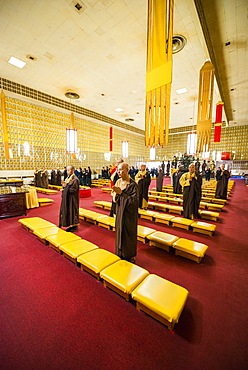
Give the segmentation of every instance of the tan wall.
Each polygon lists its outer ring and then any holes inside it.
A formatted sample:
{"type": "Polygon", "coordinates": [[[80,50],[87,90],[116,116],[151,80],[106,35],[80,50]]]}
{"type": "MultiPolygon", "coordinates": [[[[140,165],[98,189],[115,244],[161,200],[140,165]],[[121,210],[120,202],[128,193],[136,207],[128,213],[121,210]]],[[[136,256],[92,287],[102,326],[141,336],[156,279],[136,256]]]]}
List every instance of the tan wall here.
{"type": "MultiPolygon", "coordinates": [[[[70,126],[70,112],[63,112],[41,107],[39,105],[28,103],[18,99],[6,97],[6,107],[9,141],[10,148],[14,157],[8,160],[4,159],[3,146],[3,133],[0,129],[0,140],[1,144],[0,153],[0,170],[31,170],[35,168],[44,166],[49,169],[56,167],[62,168],[69,164],[83,167],[90,166],[99,173],[102,166],[108,166],[118,158],[121,157],[121,142],[127,140],[129,143],[129,157],[126,161],[131,165],[136,165],[137,162],[149,161],[149,149],[145,148],[144,143],[144,136],[132,132],[123,130],[113,127],[113,151],[110,162],[104,160],[104,153],[109,152],[109,125],[97,123],[93,123],[80,117],[79,115],[75,115],[75,125],[78,130],[78,147],[80,150],[78,159],[72,160],[70,155],[66,155],[66,128],[70,126]],[[30,146],[30,156],[25,157],[23,146],[24,142],[28,142],[30,146]]],[[[221,144],[213,144],[213,130],[211,137],[211,152],[214,150],[221,152],[229,151],[231,152],[235,151],[235,160],[243,160],[248,158],[248,126],[239,126],[237,127],[226,127],[222,129],[221,144]]],[[[181,128],[181,134],[179,129],[170,130],[169,141],[168,146],[156,149],[156,161],[168,160],[172,160],[174,155],[182,154],[186,152],[187,139],[187,128],[181,128]]]]}

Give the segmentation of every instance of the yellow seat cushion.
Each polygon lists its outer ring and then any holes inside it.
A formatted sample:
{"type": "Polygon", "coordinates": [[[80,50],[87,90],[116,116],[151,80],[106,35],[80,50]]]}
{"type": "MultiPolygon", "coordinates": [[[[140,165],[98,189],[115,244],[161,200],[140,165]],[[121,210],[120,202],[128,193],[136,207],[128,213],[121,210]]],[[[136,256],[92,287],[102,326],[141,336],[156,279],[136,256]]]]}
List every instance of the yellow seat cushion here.
{"type": "Polygon", "coordinates": [[[152,220],[158,215],[159,215],[159,213],[154,211],[139,209],[138,212],[141,218],[152,220]]]}
{"type": "Polygon", "coordinates": [[[113,217],[108,216],[104,215],[99,216],[101,217],[96,218],[96,220],[99,224],[100,223],[113,227],[115,227],[115,218],[113,217]]]}
{"type": "Polygon", "coordinates": [[[98,246],[86,240],[82,239],[78,240],[76,240],[68,243],[62,244],[60,245],[59,249],[68,255],[73,258],[76,258],[83,254],[98,248],[98,246]]]}
{"type": "Polygon", "coordinates": [[[199,207],[205,209],[209,204],[210,203],[204,202],[200,202],[200,203],[199,207]]]}
{"type": "Polygon", "coordinates": [[[170,211],[168,212],[180,214],[183,212],[183,208],[184,207],[180,206],[166,205],[166,208],[170,211]]]}
{"type": "Polygon", "coordinates": [[[111,203],[106,201],[94,201],[94,204],[99,207],[101,207],[101,208],[105,206],[109,206],[110,205],[111,207],[111,203]]]}
{"type": "Polygon", "coordinates": [[[172,224],[174,227],[174,224],[179,224],[187,226],[191,226],[194,221],[186,218],[176,217],[175,216],[172,220],[172,224]]]}
{"type": "Polygon", "coordinates": [[[199,210],[199,214],[201,215],[201,218],[206,219],[212,220],[216,221],[218,218],[220,214],[217,212],[205,210],[199,210]]]}
{"type": "Polygon", "coordinates": [[[209,203],[207,207],[209,210],[217,211],[221,211],[222,210],[224,206],[219,204],[213,204],[209,203]]]}
{"type": "Polygon", "coordinates": [[[134,289],[131,295],[134,300],[142,304],[151,310],[164,318],[169,322],[177,323],[184,307],[188,296],[188,290],[180,286],[153,274],[149,274],[145,279],[138,287],[134,289]]]}
{"type": "Polygon", "coordinates": [[[137,235],[142,238],[146,238],[149,235],[156,231],[155,229],[150,228],[139,225],[138,224],[137,235]]]}
{"type": "Polygon", "coordinates": [[[55,226],[50,226],[37,229],[34,230],[34,235],[41,239],[46,239],[47,236],[53,235],[57,234],[59,230],[62,231],[62,230],[57,227],[54,225],[55,226]]]}
{"type": "Polygon", "coordinates": [[[158,231],[155,232],[147,236],[147,239],[151,241],[155,241],[159,243],[164,244],[168,246],[172,246],[172,245],[175,241],[179,239],[177,236],[162,232],[158,231]]]}
{"type": "Polygon", "coordinates": [[[182,238],[179,238],[178,240],[173,243],[173,248],[177,249],[181,251],[186,252],[188,253],[196,256],[202,258],[205,254],[208,247],[207,245],[190,240],[182,238]]]}
{"type": "Polygon", "coordinates": [[[216,198],[213,198],[212,201],[213,203],[222,204],[220,205],[225,205],[227,201],[228,200],[216,198]]]}
{"type": "Polygon", "coordinates": [[[130,294],[133,289],[138,286],[138,284],[142,282],[145,278],[145,277],[149,275],[149,272],[141,267],[131,263],[124,260],[120,260],[115,263],[102,270],[100,274],[100,277],[114,286],[125,293],[130,294]]]}
{"type": "Polygon", "coordinates": [[[208,231],[213,232],[216,230],[216,225],[203,222],[199,221],[194,221],[196,222],[193,222],[191,226],[196,229],[200,229],[208,231]]]}
{"type": "Polygon", "coordinates": [[[97,274],[99,274],[103,269],[121,259],[116,255],[110,252],[99,248],[84,254],[80,255],[77,259],[78,262],[87,267],[91,270],[97,274]]]}
{"type": "Polygon", "coordinates": [[[27,218],[18,220],[18,222],[19,222],[28,228],[33,231],[36,229],[42,228],[44,227],[55,226],[54,224],[50,222],[38,217],[33,217],[35,218],[27,218]]]}
{"type": "Polygon", "coordinates": [[[154,218],[155,218],[155,222],[160,222],[164,223],[169,224],[175,216],[170,215],[166,214],[162,214],[161,213],[157,214],[154,218]]]}
{"type": "Polygon", "coordinates": [[[46,238],[47,241],[58,248],[63,244],[71,242],[76,240],[80,240],[81,239],[79,236],[72,234],[74,233],[64,231],[64,230],[59,229],[58,233],[54,235],[51,235],[46,238]]]}
{"type": "Polygon", "coordinates": [[[47,205],[53,203],[54,201],[53,199],[45,198],[38,198],[38,201],[40,206],[45,205],[47,205]]]}

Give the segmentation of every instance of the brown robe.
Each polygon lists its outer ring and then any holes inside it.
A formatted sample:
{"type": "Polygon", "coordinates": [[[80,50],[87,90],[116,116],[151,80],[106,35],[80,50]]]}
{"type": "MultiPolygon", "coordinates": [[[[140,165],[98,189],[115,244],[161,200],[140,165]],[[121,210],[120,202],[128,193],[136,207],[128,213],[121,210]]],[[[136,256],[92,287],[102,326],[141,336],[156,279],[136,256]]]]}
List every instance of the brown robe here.
{"type": "Polygon", "coordinates": [[[193,177],[191,181],[188,180],[190,176],[189,172],[181,176],[180,181],[180,183],[183,187],[183,214],[184,218],[192,219],[192,217],[195,218],[199,218],[199,208],[201,197],[201,195],[202,177],[198,174],[193,177]],[[186,183],[186,185],[184,185],[184,180],[186,183]]]}
{"type": "Polygon", "coordinates": [[[121,195],[117,196],[116,203],[116,253],[120,258],[128,260],[136,256],[137,248],[137,236],[138,214],[138,203],[139,199],[138,192],[138,187],[134,180],[130,178],[130,184],[123,190],[121,195]]]}
{"type": "Polygon", "coordinates": [[[160,192],[162,192],[163,181],[164,177],[164,172],[163,174],[162,170],[160,170],[156,178],[156,190],[160,192]]]}
{"type": "Polygon", "coordinates": [[[57,186],[61,186],[61,180],[62,172],[59,170],[57,170],[56,183],[57,186]]]}
{"type": "Polygon", "coordinates": [[[59,227],[67,227],[74,226],[79,224],[79,181],[76,175],[74,175],[70,182],[65,186],[62,192],[62,197],[60,209],[59,227]]]}
{"type": "Polygon", "coordinates": [[[220,171],[222,170],[217,170],[216,173],[217,184],[216,189],[215,198],[223,199],[227,199],[227,194],[228,180],[230,176],[230,172],[228,170],[220,171]],[[222,176],[221,174],[222,172],[222,176]]]}
{"type": "Polygon", "coordinates": [[[55,170],[52,170],[51,173],[51,185],[56,185],[57,179],[56,178],[56,174],[55,170]]]}
{"type": "Polygon", "coordinates": [[[40,187],[44,188],[48,188],[48,173],[45,169],[45,171],[42,171],[41,174],[41,183],[40,187]]]}

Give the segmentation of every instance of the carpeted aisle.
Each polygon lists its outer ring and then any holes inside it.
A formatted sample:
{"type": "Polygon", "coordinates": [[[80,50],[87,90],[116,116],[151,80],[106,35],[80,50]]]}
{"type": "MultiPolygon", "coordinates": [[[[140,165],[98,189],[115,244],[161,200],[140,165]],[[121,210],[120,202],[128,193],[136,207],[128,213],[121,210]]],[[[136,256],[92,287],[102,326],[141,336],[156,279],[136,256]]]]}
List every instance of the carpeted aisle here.
{"type": "MultiPolygon", "coordinates": [[[[22,228],[18,222],[18,217],[1,220],[0,275],[0,295],[1,299],[0,322],[1,354],[0,365],[1,369],[12,370],[49,369],[141,369],[145,370],[176,369],[209,369],[242,370],[247,368],[247,316],[248,296],[247,292],[248,230],[247,224],[248,214],[248,191],[243,180],[235,180],[234,189],[217,225],[217,234],[211,237],[139,219],[140,224],[183,237],[195,240],[209,245],[209,251],[200,265],[183,258],[139,242],[138,247],[137,264],[155,273],[188,289],[190,294],[179,322],[175,327],[175,333],[171,333],[167,328],[142,312],[136,311],[134,303],[128,302],[96,281],[92,276],[82,271],[58,253],[41,243],[33,236],[22,228]]],[[[77,234],[114,253],[115,234],[111,231],[81,221],[77,234]]],[[[39,208],[28,211],[27,217],[38,216],[57,224],[60,204],[60,193],[47,197],[54,199],[53,205],[39,208]]],[[[80,206],[105,214],[109,212],[94,208],[94,200],[110,200],[110,195],[102,193],[101,189],[92,189],[92,197],[80,199],[80,206]]]]}

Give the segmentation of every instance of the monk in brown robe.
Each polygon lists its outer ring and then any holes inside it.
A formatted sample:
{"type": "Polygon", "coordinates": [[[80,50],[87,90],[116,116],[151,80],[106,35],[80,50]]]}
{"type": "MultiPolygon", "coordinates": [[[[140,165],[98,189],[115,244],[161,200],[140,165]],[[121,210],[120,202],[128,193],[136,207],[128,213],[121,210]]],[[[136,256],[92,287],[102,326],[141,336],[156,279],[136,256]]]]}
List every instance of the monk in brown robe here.
{"type": "Polygon", "coordinates": [[[147,171],[146,170],[146,165],[144,164],[142,165],[141,166],[141,170],[137,173],[135,177],[135,181],[138,183],[139,199],[139,208],[145,209],[145,211],[148,207],[148,192],[151,181],[150,173],[147,171]]]}
{"type": "Polygon", "coordinates": [[[73,232],[78,229],[79,221],[79,182],[78,177],[74,174],[74,170],[75,170],[73,166],[67,166],[67,173],[68,177],[62,182],[62,198],[60,210],[59,227],[69,227],[65,231],[73,232]]]}
{"type": "Polygon", "coordinates": [[[46,169],[45,167],[41,173],[41,187],[47,189],[48,189],[48,173],[46,169]]]}
{"type": "Polygon", "coordinates": [[[180,179],[179,182],[183,189],[183,210],[184,218],[192,219],[200,217],[198,213],[201,196],[202,177],[197,173],[195,171],[195,166],[192,162],[189,167],[189,172],[183,174],[180,179]]]}
{"type": "Polygon", "coordinates": [[[230,172],[227,170],[225,170],[225,164],[221,164],[221,169],[216,171],[216,175],[217,185],[216,189],[215,198],[223,199],[227,199],[227,194],[228,180],[230,177],[230,172]]]}
{"type": "Polygon", "coordinates": [[[135,258],[137,251],[137,236],[138,214],[138,203],[139,201],[138,186],[134,180],[128,175],[128,164],[124,162],[118,165],[118,174],[120,178],[116,182],[112,189],[112,193],[113,199],[116,203],[116,221],[115,225],[116,231],[116,254],[122,259],[135,263],[135,258]]]}

